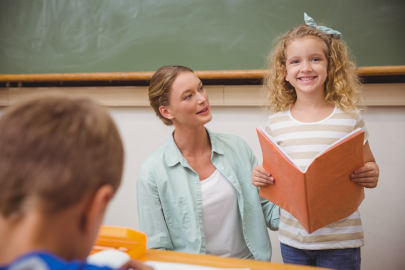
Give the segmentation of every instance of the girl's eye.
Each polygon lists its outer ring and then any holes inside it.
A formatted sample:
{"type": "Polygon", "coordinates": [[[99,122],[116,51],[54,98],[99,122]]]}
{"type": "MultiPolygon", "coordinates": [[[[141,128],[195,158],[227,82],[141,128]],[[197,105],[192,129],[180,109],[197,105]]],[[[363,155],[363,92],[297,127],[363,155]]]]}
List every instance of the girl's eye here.
{"type": "Polygon", "coordinates": [[[191,98],[192,96],[192,94],[187,94],[189,95],[184,96],[184,100],[187,100],[191,98]]]}
{"type": "Polygon", "coordinates": [[[315,57],[314,59],[313,57],[313,61],[316,62],[320,61],[320,58],[315,57]]]}
{"type": "Polygon", "coordinates": [[[290,64],[295,64],[299,63],[299,60],[295,59],[296,60],[292,60],[291,59],[290,64]]]}
{"type": "Polygon", "coordinates": [[[200,92],[204,91],[204,86],[201,86],[199,89],[200,92]]]}

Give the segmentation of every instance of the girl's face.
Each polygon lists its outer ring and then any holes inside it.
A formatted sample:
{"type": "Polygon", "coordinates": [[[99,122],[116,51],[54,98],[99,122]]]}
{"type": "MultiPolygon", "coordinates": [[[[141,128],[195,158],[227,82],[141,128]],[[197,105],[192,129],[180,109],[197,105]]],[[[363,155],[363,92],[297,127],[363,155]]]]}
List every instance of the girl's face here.
{"type": "Polygon", "coordinates": [[[200,79],[192,72],[181,72],[174,81],[171,87],[169,97],[169,106],[160,106],[160,110],[163,116],[173,121],[175,126],[183,125],[190,126],[194,126],[203,125],[211,120],[212,117],[207,94],[200,79]]]}
{"type": "Polygon", "coordinates": [[[326,55],[328,48],[324,41],[316,37],[308,36],[309,37],[298,38],[290,42],[285,49],[286,61],[286,75],[285,79],[296,89],[297,97],[302,94],[324,94],[324,86],[327,76],[328,61],[326,55]]]}

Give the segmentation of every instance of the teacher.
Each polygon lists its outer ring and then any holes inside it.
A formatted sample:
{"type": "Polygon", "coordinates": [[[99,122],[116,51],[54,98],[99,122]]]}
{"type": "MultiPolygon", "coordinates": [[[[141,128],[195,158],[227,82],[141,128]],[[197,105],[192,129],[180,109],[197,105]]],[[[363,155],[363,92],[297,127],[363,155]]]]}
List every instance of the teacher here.
{"type": "Polygon", "coordinates": [[[258,162],[246,142],[237,136],[211,132],[204,127],[212,118],[208,97],[201,81],[190,68],[182,66],[163,66],[156,71],[151,79],[148,92],[150,103],[159,118],[167,125],[174,125],[172,136],[145,161],[141,168],[137,186],[137,195],[140,229],[146,233],[148,238],[148,248],[173,250],[184,252],[209,254],[227,257],[254,259],[268,261],[271,257],[271,245],[266,227],[277,231],[279,222],[279,207],[259,196],[257,188],[251,184],[251,172],[258,162]]]}

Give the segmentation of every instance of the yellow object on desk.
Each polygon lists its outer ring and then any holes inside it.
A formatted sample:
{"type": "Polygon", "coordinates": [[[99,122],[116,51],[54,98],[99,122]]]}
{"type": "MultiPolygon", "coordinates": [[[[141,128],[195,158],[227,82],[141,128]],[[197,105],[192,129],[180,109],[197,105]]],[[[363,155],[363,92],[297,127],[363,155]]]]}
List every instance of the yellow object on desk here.
{"type": "Polygon", "coordinates": [[[91,253],[95,253],[102,250],[113,248],[127,253],[131,258],[135,259],[139,259],[145,255],[146,249],[146,243],[147,239],[146,235],[142,232],[131,229],[126,227],[112,226],[103,225],[100,229],[96,243],[91,253]]]}

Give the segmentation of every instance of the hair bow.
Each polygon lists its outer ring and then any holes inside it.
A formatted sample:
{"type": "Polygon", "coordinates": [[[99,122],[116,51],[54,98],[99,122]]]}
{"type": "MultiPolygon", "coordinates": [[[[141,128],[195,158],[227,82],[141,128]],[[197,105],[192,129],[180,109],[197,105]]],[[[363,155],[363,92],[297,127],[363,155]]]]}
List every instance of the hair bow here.
{"type": "Polygon", "coordinates": [[[312,18],[305,13],[304,14],[304,18],[305,24],[318,30],[330,35],[332,35],[338,38],[342,37],[342,33],[338,31],[328,27],[324,26],[318,26],[313,18],[312,18]]]}

